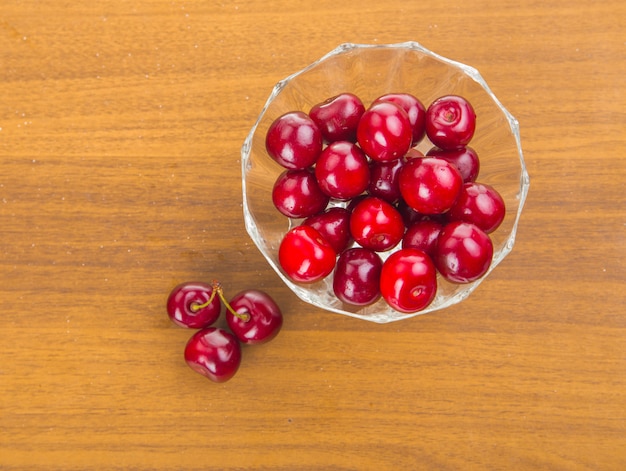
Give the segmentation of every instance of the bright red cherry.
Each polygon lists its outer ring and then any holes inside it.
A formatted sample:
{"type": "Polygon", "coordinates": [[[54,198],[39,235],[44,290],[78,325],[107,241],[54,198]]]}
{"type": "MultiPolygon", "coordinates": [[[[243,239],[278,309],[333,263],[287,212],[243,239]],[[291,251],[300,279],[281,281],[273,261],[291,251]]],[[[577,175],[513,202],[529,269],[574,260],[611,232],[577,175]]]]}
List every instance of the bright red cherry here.
{"type": "Polygon", "coordinates": [[[413,313],[424,309],[430,304],[436,295],[437,285],[436,269],[430,257],[424,252],[418,249],[407,248],[398,250],[390,255],[383,264],[380,277],[380,288],[382,297],[392,308],[404,313],[413,313]]]}
{"type": "Polygon", "coordinates": [[[197,332],[191,337],[186,345],[184,352],[184,357],[186,362],[191,369],[215,382],[221,383],[227,381],[233,377],[239,368],[241,360],[241,349],[239,341],[232,333],[217,327],[208,327],[197,332]]]}
{"type": "Polygon", "coordinates": [[[329,201],[329,197],[320,189],[314,174],[312,170],[308,169],[300,170],[286,170],[277,178],[272,191],[272,200],[276,208],[284,215],[291,218],[303,218],[320,212],[324,210],[329,201]]]}
{"type": "Polygon", "coordinates": [[[398,183],[399,177],[399,172],[403,164],[403,159],[397,159],[392,161],[380,162],[372,160],[369,165],[370,169],[370,181],[368,187],[368,194],[378,197],[392,204],[399,200],[401,196],[398,183]]]}
{"type": "Polygon", "coordinates": [[[398,159],[405,155],[411,146],[412,140],[412,127],[406,112],[399,106],[391,102],[379,102],[373,104],[362,116],[357,129],[357,141],[361,148],[371,159],[379,161],[388,161],[398,159]]]}
{"type": "Polygon", "coordinates": [[[299,111],[293,111],[285,114],[276,119],[270,126],[266,135],[266,149],[268,153],[274,160],[287,169],[302,169],[313,165],[322,151],[323,141],[322,133],[314,122],[306,113],[299,111]]]}
{"type": "Polygon", "coordinates": [[[448,211],[455,202],[463,183],[461,175],[457,168],[445,160],[429,157],[409,159],[402,167],[399,177],[399,187],[403,198],[410,207],[423,214],[439,214],[448,211]]]}
{"type": "Polygon", "coordinates": [[[434,258],[437,269],[446,280],[455,283],[468,283],[476,280],[484,275],[488,270],[491,264],[493,253],[493,246],[490,237],[483,231],[473,224],[460,221],[450,223],[444,227],[439,235],[436,252],[434,258]]]}
{"type": "Polygon", "coordinates": [[[434,254],[436,249],[438,237],[443,225],[439,222],[432,220],[422,220],[416,222],[409,226],[404,235],[402,242],[402,248],[416,248],[423,251],[432,257],[434,254]]]}
{"type": "Polygon", "coordinates": [[[354,247],[343,252],[338,258],[334,273],[333,284],[333,290],[335,294],[342,302],[353,305],[361,306],[371,304],[380,298],[380,274],[382,267],[382,260],[376,252],[366,249],[358,247],[354,247]]]}
{"type": "Polygon", "coordinates": [[[426,108],[420,100],[414,96],[408,93],[389,93],[378,98],[373,102],[388,101],[394,103],[402,108],[407,113],[412,129],[412,145],[415,146],[421,141],[425,134],[425,128],[426,108]]]}
{"type": "Polygon", "coordinates": [[[327,142],[344,141],[356,142],[356,132],[359,121],[365,110],[363,103],[357,96],[351,93],[342,93],[313,106],[308,114],[321,131],[324,138],[327,142]]]}
{"type": "Polygon", "coordinates": [[[180,284],[173,289],[168,298],[167,303],[167,311],[170,318],[174,323],[182,327],[200,329],[211,325],[216,322],[220,314],[221,308],[220,298],[214,295],[213,288],[211,285],[200,282],[186,282],[180,284]]]}
{"type": "Polygon", "coordinates": [[[351,211],[345,208],[339,207],[332,207],[323,212],[309,217],[303,221],[303,224],[308,225],[316,229],[327,242],[333,247],[334,251],[338,254],[344,251],[352,240],[349,225],[351,211]]]}
{"type": "Polygon", "coordinates": [[[475,181],[479,173],[480,167],[480,162],[477,153],[473,148],[468,146],[457,149],[449,150],[444,150],[434,147],[428,151],[426,155],[430,157],[442,158],[455,165],[461,174],[464,182],[468,182],[475,181]]]}
{"type": "Polygon", "coordinates": [[[365,248],[376,251],[384,251],[389,250],[394,247],[401,241],[405,228],[402,216],[394,206],[379,198],[373,197],[366,197],[354,207],[350,220],[350,229],[352,236],[357,243],[365,248]]]}
{"type": "Polygon", "coordinates": [[[505,216],[506,211],[504,201],[500,194],[491,186],[486,184],[474,182],[464,184],[458,197],[448,214],[450,222],[455,220],[473,223],[488,234],[494,231],[499,227],[505,216]]]}
{"type": "Polygon", "coordinates": [[[438,98],[428,108],[426,114],[425,128],[427,136],[434,145],[442,149],[454,149],[466,146],[470,141],[474,135],[476,123],[476,115],[474,110],[470,103],[464,98],[456,95],[449,95],[438,98]]]}
{"type": "Polygon", "coordinates": [[[320,189],[329,196],[341,200],[347,200],[359,195],[366,189],[369,183],[370,174],[367,157],[357,145],[347,141],[337,141],[328,145],[322,152],[317,161],[315,168],[315,174],[320,189]]]}
{"type": "Polygon", "coordinates": [[[228,302],[226,314],[226,321],[233,334],[244,344],[261,344],[272,340],[279,332],[283,323],[283,317],[280,309],[274,300],[264,291],[250,289],[239,292],[228,302]]]}
{"type": "Polygon", "coordinates": [[[332,247],[321,235],[317,230],[310,226],[302,225],[293,228],[287,232],[280,244],[278,256],[280,265],[286,274],[294,281],[308,283],[318,281],[331,273],[335,266],[336,260],[336,254],[332,247]]]}

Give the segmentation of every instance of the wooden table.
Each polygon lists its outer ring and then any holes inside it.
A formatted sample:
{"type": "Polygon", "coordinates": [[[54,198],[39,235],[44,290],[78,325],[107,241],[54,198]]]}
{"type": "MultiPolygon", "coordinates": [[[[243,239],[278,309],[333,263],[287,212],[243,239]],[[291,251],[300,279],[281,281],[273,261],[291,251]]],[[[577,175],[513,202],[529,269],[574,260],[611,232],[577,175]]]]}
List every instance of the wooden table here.
{"type": "Polygon", "coordinates": [[[0,470],[145,470],[149,469],[384,470],[626,470],[626,194],[626,65],[625,4],[622,0],[527,2],[450,1],[444,2],[362,1],[354,5],[332,1],[72,1],[3,0],[0,15],[0,470]],[[531,188],[514,251],[467,301],[444,311],[384,326],[324,312],[299,301],[268,266],[243,229],[239,149],[275,82],[317,59],[341,42],[389,43],[415,40],[443,55],[475,66],[520,123],[531,188]],[[256,287],[271,292],[286,313],[283,331],[270,345],[245,349],[242,367],[232,381],[217,385],[191,372],[181,354],[189,332],[171,325],[163,308],[170,289],[180,281],[216,278],[235,289],[256,287]]]}

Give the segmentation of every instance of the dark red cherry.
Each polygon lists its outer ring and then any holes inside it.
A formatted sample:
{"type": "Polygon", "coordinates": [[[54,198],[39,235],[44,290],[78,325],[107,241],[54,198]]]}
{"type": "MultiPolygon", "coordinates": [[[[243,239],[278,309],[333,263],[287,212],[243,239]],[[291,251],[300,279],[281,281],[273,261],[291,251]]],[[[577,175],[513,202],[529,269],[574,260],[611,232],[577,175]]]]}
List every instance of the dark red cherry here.
{"type": "Polygon", "coordinates": [[[362,150],[373,160],[382,161],[389,161],[403,157],[412,145],[412,128],[406,112],[396,104],[389,102],[379,102],[372,105],[362,116],[357,129],[357,141],[362,150]]]}
{"type": "Polygon", "coordinates": [[[313,106],[308,114],[321,131],[324,138],[327,142],[344,141],[356,142],[356,132],[359,121],[365,110],[363,103],[357,96],[351,93],[342,93],[313,106]]]}
{"type": "Polygon", "coordinates": [[[317,230],[310,226],[302,225],[293,228],[287,232],[280,244],[278,254],[279,262],[284,272],[293,280],[298,282],[311,283],[319,280],[331,273],[335,266],[336,260],[336,253],[331,246],[321,235],[317,230]]]}
{"type": "Polygon", "coordinates": [[[499,227],[505,216],[506,211],[504,201],[500,194],[491,186],[486,184],[474,182],[464,184],[458,197],[455,203],[449,211],[448,216],[450,221],[460,221],[469,222],[474,224],[487,233],[491,233],[499,227]]]}
{"type": "Polygon", "coordinates": [[[276,119],[270,126],[266,135],[266,149],[268,153],[274,160],[287,169],[302,169],[313,165],[322,151],[323,141],[322,133],[314,122],[306,113],[299,111],[293,111],[285,114],[276,119]]]}
{"type": "Polygon", "coordinates": [[[370,179],[368,187],[368,193],[373,196],[380,198],[392,204],[399,200],[401,196],[398,182],[399,176],[399,172],[403,164],[403,159],[397,159],[393,161],[381,162],[372,160],[369,165],[370,169],[370,179]]]}
{"type": "Polygon", "coordinates": [[[308,169],[300,170],[286,170],[279,176],[274,185],[272,193],[272,200],[276,208],[284,215],[291,218],[303,218],[320,212],[324,210],[329,201],[329,197],[320,189],[314,174],[312,170],[308,169]]]}
{"type": "Polygon", "coordinates": [[[444,224],[448,222],[447,217],[447,213],[435,214],[424,214],[419,212],[408,206],[406,202],[402,199],[395,205],[402,216],[404,222],[407,229],[417,222],[424,221],[434,221],[439,223],[444,224]]]}
{"type": "Polygon", "coordinates": [[[186,345],[184,352],[184,357],[187,364],[191,369],[215,382],[221,383],[227,381],[233,377],[239,368],[241,360],[241,349],[239,341],[232,333],[217,327],[208,327],[197,332],[190,338],[186,345]]]}
{"type": "Polygon", "coordinates": [[[379,198],[373,197],[367,197],[358,203],[353,209],[350,220],[350,229],[352,236],[357,243],[365,248],[376,251],[384,251],[389,250],[397,245],[401,240],[404,233],[404,222],[401,215],[394,206],[379,198]]]}
{"type": "Polygon", "coordinates": [[[434,145],[442,149],[454,149],[466,146],[470,141],[474,135],[476,123],[476,115],[474,110],[470,103],[464,98],[456,95],[450,95],[437,98],[428,108],[426,114],[425,128],[427,136],[434,145]]]}
{"type": "Polygon", "coordinates": [[[362,306],[370,304],[379,299],[380,295],[380,274],[382,267],[382,260],[378,254],[373,251],[358,247],[345,250],[339,257],[334,271],[333,286],[333,290],[335,294],[342,302],[353,305],[362,306]]]}
{"type": "Polygon", "coordinates": [[[347,141],[337,141],[328,145],[322,152],[315,166],[315,174],[320,189],[329,196],[341,200],[348,200],[363,193],[369,184],[370,173],[367,158],[361,149],[356,145],[347,141]]]}
{"type": "Polygon", "coordinates": [[[410,207],[423,214],[439,214],[448,211],[455,202],[463,183],[461,175],[457,168],[445,160],[429,157],[409,159],[401,169],[399,177],[399,187],[403,198],[410,207]]]}
{"type": "Polygon", "coordinates": [[[418,249],[407,248],[398,250],[390,255],[383,264],[380,279],[380,289],[383,299],[395,310],[405,313],[413,313],[424,309],[430,304],[436,295],[437,287],[436,269],[430,257],[424,252],[418,249]]]}
{"type": "Polygon", "coordinates": [[[455,283],[467,283],[477,280],[487,272],[491,264],[493,253],[493,246],[490,237],[474,224],[458,221],[447,224],[439,234],[436,252],[434,258],[437,269],[446,280],[455,283]]]}
{"type": "Polygon", "coordinates": [[[373,102],[386,101],[394,103],[402,108],[407,113],[412,129],[412,145],[415,146],[421,141],[425,134],[425,128],[426,108],[420,100],[414,96],[408,93],[389,93],[378,98],[373,102]]]}
{"type": "Polygon", "coordinates": [[[475,181],[479,173],[480,167],[480,162],[477,153],[473,148],[467,146],[459,149],[447,150],[443,150],[436,147],[429,150],[426,155],[430,157],[442,158],[455,165],[461,174],[464,182],[468,182],[475,181]]]}
{"type": "Polygon", "coordinates": [[[416,248],[423,251],[432,257],[435,252],[437,244],[437,240],[440,232],[444,225],[434,220],[425,220],[427,219],[415,222],[406,230],[402,242],[402,248],[416,248]]]}
{"type": "Polygon", "coordinates": [[[350,216],[350,211],[345,208],[339,207],[332,207],[323,212],[309,217],[303,221],[303,224],[308,225],[316,229],[321,235],[333,248],[337,254],[345,250],[352,240],[349,226],[350,216]]]}
{"type": "Polygon", "coordinates": [[[167,301],[167,311],[170,318],[174,323],[182,327],[199,329],[207,327],[216,322],[220,314],[221,309],[221,305],[219,297],[214,295],[212,286],[208,284],[200,282],[186,282],[180,284],[173,289],[170,294],[167,301]]]}
{"type": "Polygon", "coordinates": [[[274,300],[266,293],[260,290],[249,289],[237,293],[229,302],[229,307],[226,311],[226,321],[233,334],[244,344],[261,344],[272,340],[279,332],[283,323],[282,312],[274,300]]]}

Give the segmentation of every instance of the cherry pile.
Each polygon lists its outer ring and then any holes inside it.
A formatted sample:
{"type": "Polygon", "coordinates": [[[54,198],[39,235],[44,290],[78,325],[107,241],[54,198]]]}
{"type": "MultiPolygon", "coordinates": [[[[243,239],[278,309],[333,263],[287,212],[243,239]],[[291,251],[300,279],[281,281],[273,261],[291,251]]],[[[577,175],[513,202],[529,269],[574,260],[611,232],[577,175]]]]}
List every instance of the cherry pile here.
{"type": "Polygon", "coordinates": [[[284,168],[273,186],[272,201],[277,210],[296,224],[282,238],[278,255],[280,265],[287,276],[298,283],[313,283],[331,275],[334,294],[345,304],[364,306],[383,298],[389,306],[402,313],[414,313],[427,307],[436,296],[438,274],[451,283],[469,283],[485,275],[492,261],[493,245],[489,234],[497,229],[505,215],[505,203],[494,187],[477,181],[481,164],[476,151],[469,146],[476,129],[476,113],[467,99],[456,95],[442,96],[426,106],[409,92],[381,95],[366,108],[359,96],[345,92],[317,104],[306,113],[297,109],[283,114],[270,125],[265,138],[266,152],[284,168]],[[428,148],[433,146],[425,155],[416,147],[428,148]]]}
{"type": "Polygon", "coordinates": [[[198,329],[187,342],[184,352],[185,361],[191,369],[215,382],[224,382],[232,378],[239,368],[242,355],[241,344],[254,345],[268,342],[278,334],[282,326],[283,320],[281,311],[273,299],[263,291],[250,289],[239,292],[229,302],[225,298],[221,284],[216,280],[209,284],[202,282],[189,282],[181,283],[172,290],[167,301],[167,312],[171,320],[177,325],[185,328],[198,329]],[[219,327],[215,325],[220,317],[222,309],[222,302],[225,306],[225,320],[228,328],[219,327]]]}

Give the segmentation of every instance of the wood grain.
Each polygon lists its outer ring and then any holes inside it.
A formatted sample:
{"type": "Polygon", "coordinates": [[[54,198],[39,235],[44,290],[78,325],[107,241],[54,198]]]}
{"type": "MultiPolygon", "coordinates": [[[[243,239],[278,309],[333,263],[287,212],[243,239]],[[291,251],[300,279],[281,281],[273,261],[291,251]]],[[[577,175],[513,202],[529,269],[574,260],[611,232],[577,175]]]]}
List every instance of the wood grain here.
{"type": "Polygon", "coordinates": [[[182,469],[353,470],[413,469],[626,470],[626,194],[626,47],[624,2],[537,1],[359,2],[228,1],[218,2],[4,0],[0,12],[0,470],[148,470],[182,469]],[[468,300],[442,312],[382,326],[327,313],[300,302],[271,271],[243,229],[239,149],[275,82],[317,59],[341,42],[390,43],[414,39],[443,55],[476,66],[519,123],[532,186],[513,252],[468,300]],[[170,324],[163,307],[169,290],[179,281],[218,278],[227,286],[263,288],[273,295],[286,313],[284,330],[271,344],[245,350],[243,365],[233,381],[215,386],[186,368],[181,353],[189,333],[170,324]]]}

